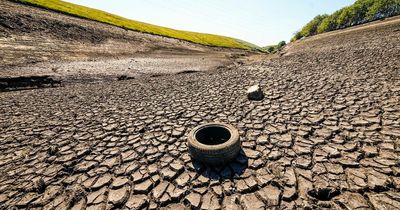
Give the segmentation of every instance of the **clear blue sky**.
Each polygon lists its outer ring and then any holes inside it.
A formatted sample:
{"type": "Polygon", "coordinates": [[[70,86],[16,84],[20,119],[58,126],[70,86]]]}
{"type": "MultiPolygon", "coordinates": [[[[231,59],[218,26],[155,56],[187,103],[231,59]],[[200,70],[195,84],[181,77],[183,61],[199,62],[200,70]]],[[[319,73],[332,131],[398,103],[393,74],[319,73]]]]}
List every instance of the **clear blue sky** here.
{"type": "Polygon", "coordinates": [[[102,10],[131,19],[153,24],[177,29],[208,33],[223,35],[241,39],[255,44],[260,46],[264,46],[274,44],[282,40],[289,41],[292,35],[314,17],[319,14],[331,13],[345,6],[350,5],[356,0],[128,0],[124,1],[108,0],[97,1],[91,0],[66,0],[66,1],[102,10]]]}

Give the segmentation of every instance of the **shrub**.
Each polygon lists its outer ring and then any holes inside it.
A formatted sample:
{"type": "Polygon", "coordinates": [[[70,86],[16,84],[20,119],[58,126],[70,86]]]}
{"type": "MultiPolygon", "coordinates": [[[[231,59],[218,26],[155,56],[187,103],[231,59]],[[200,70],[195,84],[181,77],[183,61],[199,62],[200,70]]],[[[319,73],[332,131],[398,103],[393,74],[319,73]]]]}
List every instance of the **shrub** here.
{"type": "Polygon", "coordinates": [[[282,41],[278,43],[277,48],[279,50],[284,46],[286,45],[286,42],[284,41],[282,41]]]}
{"type": "Polygon", "coordinates": [[[270,53],[274,53],[275,51],[275,47],[273,46],[271,46],[267,48],[267,52],[270,53]]]}

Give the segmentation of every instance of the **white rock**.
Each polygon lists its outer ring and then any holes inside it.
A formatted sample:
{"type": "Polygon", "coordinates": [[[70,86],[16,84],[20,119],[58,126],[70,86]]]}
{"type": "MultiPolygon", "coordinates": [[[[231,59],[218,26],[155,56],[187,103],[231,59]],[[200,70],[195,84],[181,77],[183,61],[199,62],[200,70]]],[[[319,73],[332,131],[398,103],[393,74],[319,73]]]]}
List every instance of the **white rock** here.
{"type": "Polygon", "coordinates": [[[251,100],[262,100],[264,97],[264,95],[259,85],[257,84],[258,85],[254,85],[248,88],[247,93],[248,99],[251,100]]]}

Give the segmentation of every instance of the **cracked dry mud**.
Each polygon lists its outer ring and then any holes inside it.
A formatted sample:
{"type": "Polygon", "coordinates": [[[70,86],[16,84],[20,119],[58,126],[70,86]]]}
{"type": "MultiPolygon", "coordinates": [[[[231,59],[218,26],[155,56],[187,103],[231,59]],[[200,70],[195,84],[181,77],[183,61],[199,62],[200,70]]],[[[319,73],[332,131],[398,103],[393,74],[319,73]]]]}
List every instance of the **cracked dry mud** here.
{"type": "Polygon", "coordinates": [[[296,208],[327,209],[398,209],[400,205],[400,124],[399,31],[399,18],[389,21],[351,31],[340,31],[311,38],[292,44],[284,56],[271,60],[248,63],[239,67],[232,66],[224,70],[93,84],[75,84],[57,88],[0,93],[0,208],[61,209],[110,209],[114,208],[133,209],[185,209],[292,209],[296,208]],[[187,135],[190,129],[202,123],[213,121],[230,123],[238,128],[243,149],[241,155],[230,165],[220,168],[209,168],[191,160],[187,151],[187,135]],[[245,89],[255,83],[260,83],[266,98],[258,103],[246,100],[245,89]]]}

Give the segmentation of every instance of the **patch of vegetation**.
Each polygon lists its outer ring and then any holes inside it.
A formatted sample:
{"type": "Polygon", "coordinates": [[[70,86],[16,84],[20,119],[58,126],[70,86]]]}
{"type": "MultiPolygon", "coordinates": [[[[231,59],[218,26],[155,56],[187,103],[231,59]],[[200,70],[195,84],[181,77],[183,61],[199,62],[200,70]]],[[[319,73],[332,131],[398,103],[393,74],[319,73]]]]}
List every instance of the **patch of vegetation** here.
{"type": "Polygon", "coordinates": [[[263,46],[263,51],[269,53],[275,53],[280,51],[286,44],[286,42],[285,41],[281,41],[276,45],[272,45],[264,47],[263,46]]]}
{"type": "Polygon", "coordinates": [[[48,9],[66,14],[100,22],[136,31],[148,33],[173,38],[189,41],[195,43],[211,46],[225,47],[232,48],[249,49],[253,50],[259,47],[244,41],[229,37],[222,36],[203,33],[191,32],[162,27],[137,21],[131,20],[115,15],[103,11],[90,8],[58,0],[13,0],[13,1],[48,9]]]}
{"type": "Polygon", "coordinates": [[[337,11],[330,15],[325,14],[317,16],[307,24],[299,31],[295,34],[291,41],[297,40],[303,37],[306,37],[326,32],[344,28],[365,23],[393,16],[400,15],[400,0],[357,0],[353,5],[345,7],[337,11]]]}

